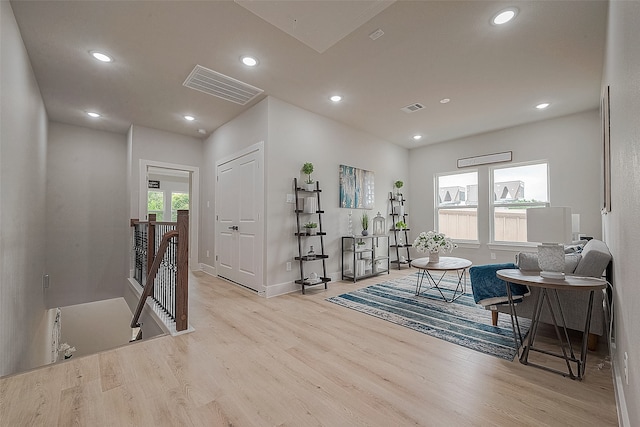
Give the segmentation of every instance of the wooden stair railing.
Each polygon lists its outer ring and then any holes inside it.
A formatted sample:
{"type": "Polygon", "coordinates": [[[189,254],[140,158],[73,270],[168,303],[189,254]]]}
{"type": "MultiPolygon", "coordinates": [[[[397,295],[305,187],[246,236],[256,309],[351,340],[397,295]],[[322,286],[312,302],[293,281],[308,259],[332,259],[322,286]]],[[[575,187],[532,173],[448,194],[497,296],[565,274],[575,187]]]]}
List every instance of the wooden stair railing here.
{"type": "MultiPolygon", "coordinates": [[[[175,230],[168,231],[163,235],[158,250],[153,252],[155,232],[148,231],[149,244],[146,281],[130,326],[134,329],[132,341],[141,339],[142,333],[139,322],[142,311],[148,297],[153,295],[155,282],[158,271],[172,239],[177,239],[177,262],[175,286],[175,309],[174,318],[177,331],[182,331],[188,328],[188,240],[189,218],[188,211],[179,210],[175,230]]],[[[155,224],[151,214],[149,225],[155,224]]]]}

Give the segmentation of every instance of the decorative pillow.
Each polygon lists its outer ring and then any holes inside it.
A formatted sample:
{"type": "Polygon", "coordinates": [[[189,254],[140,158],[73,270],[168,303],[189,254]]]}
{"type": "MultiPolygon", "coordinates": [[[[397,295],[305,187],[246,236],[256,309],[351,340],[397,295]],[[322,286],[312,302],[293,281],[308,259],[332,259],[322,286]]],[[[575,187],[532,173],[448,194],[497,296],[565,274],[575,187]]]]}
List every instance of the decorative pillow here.
{"type": "Polygon", "coordinates": [[[564,250],[565,254],[578,253],[582,252],[584,245],[585,244],[573,244],[571,245],[566,245],[564,246],[564,250]]]}
{"type": "MultiPolygon", "coordinates": [[[[519,269],[525,271],[541,271],[538,262],[538,253],[521,252],[516,255],[516,263],[519,269]]],[[[570,254],[565,254],[565,274],[573,273],[583,256],[579,253],[572,253],[570,254]]]]}
{"type": "Polygon", "coordinates": [[[574,253],[570,254],[566,254],[565,257],[565,274],[569,274],[574,272],[582,257],[583,256],[579,253],[574,253]]]}
{"type": "Polygon", "coordinates": [[[516,263],[519,269],[525,271],[541,271],[538,263],[538,254],[536,253],[525,252],[521,252],[516,255],[516,263]]]}

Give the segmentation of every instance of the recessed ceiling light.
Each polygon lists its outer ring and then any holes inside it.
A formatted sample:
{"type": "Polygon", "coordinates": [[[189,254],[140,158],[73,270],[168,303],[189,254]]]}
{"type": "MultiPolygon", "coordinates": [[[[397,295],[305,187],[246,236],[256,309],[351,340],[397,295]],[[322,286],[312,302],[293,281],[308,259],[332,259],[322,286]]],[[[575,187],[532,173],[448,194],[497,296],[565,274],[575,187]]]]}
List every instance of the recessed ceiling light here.
{"type": "Polygon", "coordinates": [[[330,99],[332,102],[336,102],[336,103],[341,101],[342,99],[343,98],[339,95],[334,95],[330,97],[330,99]]]}
{"type": "Polygon", "coordinates": [[[417,141],[421,139],[422,139],[422,135],[418,134],[417,134],[412,137],[412,138],[417,141]]]}
{"type": "Polygon", "coordinates": [[[185,115],[184,118],[185,120],[190,121],[194,121],[195,119],[195,117],[190,115],[185,115]]]}
{"type": "Polygon", "coordinates": [[[89,116],[93,118],[98,118],[102,116],[99,113],[90,111],[89,112],[85,113],[89,116]]]}
{"type": "Polygon", "coordinates": [[[541,109],[545,109],[550,106],[550,103],[541,103],[537,105],[536,104],[536,109],[543,110],[541,109]]]}
{"type": "Polygon", "coordinates": [[[108,63],[113,62],[113,59],[108,55],[102,52],[96,51],[91,51],[90,54],[96,59],[102,62],[104,62],[108,63]]]}
{"type": "Polygon", "coordinates": [[[501,11],[496,14],[492,19],[492,24],[497,25],[501,25],[506,23],[510,21],[517,15],[518,9],[514,7],[508,8],[501,11]]]}
{"type": "Polygon", "coordinates": [[[450,102],[451,100],[448,98],[444,98],[439,101],[441,104],[445,104],[450,102]]]}
{"type": "Polygon", "coordinates": [[[256,58],[249,56],[242,56],[241,59],[242,63],[247,66],[252,67],[256,66],[258,64],[258,60],[256,58]]]}

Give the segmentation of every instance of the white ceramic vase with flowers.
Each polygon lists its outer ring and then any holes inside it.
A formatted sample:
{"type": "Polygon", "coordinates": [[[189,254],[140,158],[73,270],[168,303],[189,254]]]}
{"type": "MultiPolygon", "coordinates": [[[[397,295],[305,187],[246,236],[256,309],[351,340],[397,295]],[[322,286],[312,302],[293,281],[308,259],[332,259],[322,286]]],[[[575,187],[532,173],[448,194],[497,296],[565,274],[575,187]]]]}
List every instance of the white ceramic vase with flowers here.
{"type": "Polygon", "coordinates": [[[415,240],[413,246],[417,251],[429,254],[429,263],[433,264],[439,262],[441,252],[442,253],[450,253],[458,246],[452,240],[443,233],[432,231],[428,232],[421,232],[415,240]]]}

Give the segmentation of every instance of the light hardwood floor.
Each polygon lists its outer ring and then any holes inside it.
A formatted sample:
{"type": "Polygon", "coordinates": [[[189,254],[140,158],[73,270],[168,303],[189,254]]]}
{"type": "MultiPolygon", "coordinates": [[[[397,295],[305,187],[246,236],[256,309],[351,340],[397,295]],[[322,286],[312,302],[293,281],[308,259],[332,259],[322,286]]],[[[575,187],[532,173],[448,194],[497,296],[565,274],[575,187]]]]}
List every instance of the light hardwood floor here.
{"type": "Polygon", "coordinates": [[[0,379],[0,426],[298,426],[545,426],[616,426],[617,420],[611,370],[603,343],[598,353],[589,353],[587,375],[582,383],[528,366],[482,354],[325,301],[326,297],[413,272],[406,269],[356,283],[332,282],[326,292],[321,286],[309,289],[306,296],[297,293],[266,300],[241,287],[197,272],[191,278],[190,321],[196,332],[176,337],[164,336],[0,379]]]}

